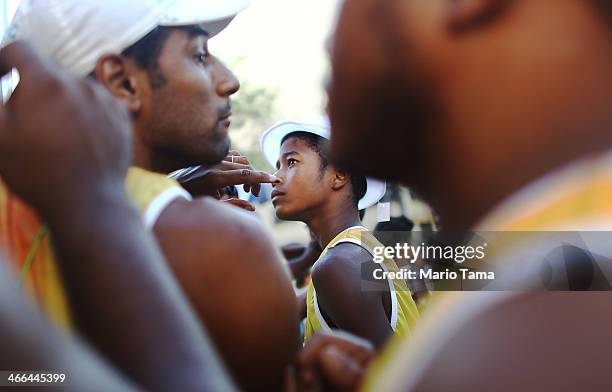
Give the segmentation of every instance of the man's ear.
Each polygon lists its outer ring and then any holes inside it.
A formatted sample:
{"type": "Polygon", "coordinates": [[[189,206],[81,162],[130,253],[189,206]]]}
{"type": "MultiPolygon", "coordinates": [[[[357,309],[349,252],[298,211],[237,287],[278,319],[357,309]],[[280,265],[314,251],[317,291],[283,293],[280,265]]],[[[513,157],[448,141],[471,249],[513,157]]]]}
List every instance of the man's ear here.
{"type": "Polygon", "coordinates": [[[350,176],[345,172],[336,170],[332,179],[332,189],[335,191],[342,189],[346,184],[350,182],[350,176]]]}
{"type": "Polygon", "coordinates": [[[445,22],[450,31],[461,32],[467,31],[481,26],[493,20],[503,12],[512,0],[443,0],[446,2],[445,9],[445,22]]]}
{"type": "Polygon", "coordinates": [[[94,75],[97,81],[101,84],[116,97],[125,103],[132,113],[138,112],[142,104],[142,93],[139,81],[134,72],[134,65],[129,64],[127,59],[119,55],[113,54],[102,56],[97,62],[94,71],[94,75]]]}

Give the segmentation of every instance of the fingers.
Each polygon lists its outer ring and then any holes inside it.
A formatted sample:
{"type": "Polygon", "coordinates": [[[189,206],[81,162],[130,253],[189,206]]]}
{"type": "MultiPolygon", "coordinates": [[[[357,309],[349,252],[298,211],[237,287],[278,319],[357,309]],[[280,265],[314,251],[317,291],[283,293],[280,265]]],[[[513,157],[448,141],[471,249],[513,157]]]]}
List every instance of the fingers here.
{"type": "Polygon", "coordinates": [[[226,186],[242,184],[247,184],[251,185],[263,183],[278,183],[279,181],[276,177],[262,171],[257,171],[249,169],[242,169],[240,170],[235,170],[221,171],[217,173],[216,185],[220,188],[226,186]]]}
{"type": "Polygon", "coordinates": [[[256,210],[254,206],[249,202],[241,199],[235,198],[230,198],[222,201],[233,205],[240,208],[244,209],[248,211],[253,212],[256,210]]]}
{"type": "MultiPolygon", "coordinates": [[[[219,166],[224,170],[254,170],[246,159],[240,159],[240,163],[237,162],[239,161],[233,162],[225,160],[219,166]]],[[[260,186],[257,184],[248,184],[243,184],[243,188],[246,193],[252,192],[254,196],[258,197],[260,193],[260,186]]]]}
{"type": "Polygon", "coordinates": [[[18,68],[20,75],[20,79],[27,81],[32,79],[49,73],[49,69],[41,58],[31,49],[29,45],[19,41],[16,41],[0,49],[0,76],[3,76],[9,72],[14,68],[18,68]]]}
{"type": "Polygon", "coordinates": [[[324,378],[336,388],[343,391],[349,391],[356,390],[360,384],[364,373],[364,368],[345,353],[333,346],[324,348],[321,354],[320,365],[320,369],[324,378]]]}
{"type": "MultiPolygon", "coordinates": [[[[22,42],[16,41],[0,49],[0,77],[4,76],[14,68],[18,68],[20,75],[20,85],[45,78],[52,80],[49,76],[50,72],[49,68],[45,65],[43,61],[28,45],[22,42]]],[[[0,108],[0,134],[4,134],[8,128],[7,119],[7,111],[11,110],[10,105],[2,105],[0,108]]],[[[36,82],[39,87],[44,87],[42,83],[36,82]]]]}
{"type": "Polygon", "coordinates": [[[289,365],[285,370],[284,378],[283,382],[283,386],[281,390],[283,392],[297,392],[298,390],[295,377],[295,372],[293,366],[289,365]]]}
{"type": "Polygon", "coordinates": [[[366,367],[374,354],[373,346],[368,342],[349,333],[343,333],[331,335],[322,333],[312,337],[298,355],[295,361],[299,369],[298,378],[301,385],[316,385],[320,376],[337,389],[347,391],[356,389],[360,384],[366,367]]]}
{"type": "Polygon", "coordinates": [[[261,185],[257,184],[252,185],[246,184],[245,185],[244,183],[243,188],[247,193],[250,192],[256,197],[258,197],[260,193],[261,187],[261,185]]]}
{"type": "Polygon", "coordinates": [[[247,157],[239,155],[228,155],[224,160],[224,161],[233,163],[237,163],[245,165],[250,165],[250,163],[247,157]]]}
{"type": "Polygon", "coordinates": [[[374,352],[372,344],[365,340],[347,333],[337,333],[333,335],[329,334],[321,333],[313,336],[298,355],[297,362],[302,365],[307,365],[312,363],[318,361],[322,351],[327,347],[334,346],[353,354],[358,354],[361,360],[362,357],[367,355],[372,356],[374,352]]]}
{"type": "MultiPolygon", "coordinates": [[[[222,164],[226,169],[224,170],[229,170],[230,167],[235,170],[240,169],[245,169],[254,170],[246,156],[244,156],[237,151],[231,149],[227,156],[224,160],[222,164]],[[243,167],[238,167],[237,165],[241,165],[243,167]]],[[[243,188],[246,193],[251,192],[254,196],[258,197],[260,195],[261,187],[258,183],[254,184],[248,183],[243,184],[243,188]]]]}

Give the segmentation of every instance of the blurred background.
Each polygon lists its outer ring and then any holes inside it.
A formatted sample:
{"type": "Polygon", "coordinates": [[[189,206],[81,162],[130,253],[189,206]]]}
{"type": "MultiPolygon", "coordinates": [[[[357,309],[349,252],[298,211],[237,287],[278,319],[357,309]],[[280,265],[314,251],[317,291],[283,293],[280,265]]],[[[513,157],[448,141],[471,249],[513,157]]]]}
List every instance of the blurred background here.
{"type": "MultiPolygon", "coordinates": [[[[245,12],[240,13],[229,27],[209,42],[209,47],[212,53],[228,65],[241,81],[241,90],[234,96],[232,125],[230,133],[233,148],[248,156],[254,168],[274,172],[264,159],[259,146],[259,138],[267,128],[282,120],[313,120],[323,116],[326,102],[324,87],[329,68],[328,58],[326,49],[342,0],[255,0],[245,12]]],[[[406,189],[390,186],[394,189],[387,198],[391,204],[391,216],[405,216],[415,223],[415,230],[428,229],[433,226],[432,214],[429,208],[406,189]]],[[[307,242],[310,236],[304,224],[293,222],[281,222],[276,219],[271,203],[264,196],[261,200],[253,200],[263,223],[269,227],[279,245],[291,242],[307,242]]],[[[0,0],[0,29],[3,35],[19,4],[20,0],[0,0]]],[[[367,211],[364,221],[366,227],[373,229],[379,217],[376,205],[367,211]]]]}

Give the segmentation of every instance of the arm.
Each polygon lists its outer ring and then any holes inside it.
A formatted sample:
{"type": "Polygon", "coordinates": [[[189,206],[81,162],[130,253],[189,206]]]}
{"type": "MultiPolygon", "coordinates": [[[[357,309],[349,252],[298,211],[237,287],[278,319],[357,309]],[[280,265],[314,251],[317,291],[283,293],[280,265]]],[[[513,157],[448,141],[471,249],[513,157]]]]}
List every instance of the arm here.
{"type": "Polygon", "coordinates": [[[159,242],[171,266],[230,369],[243,389],[256,390],[276,390],[281,382],[285,366],[291,361],[299,345],[299,336],[296,301],[288,271],[270,237],[251,214],[208,198],[193,201],[176,200],[163,211],[154,229],[159,242]]]}
{"type": "Polygon", "coordinates": [[[102,196],[79,194],[86,197],[74,197],[70,208],[59,208],[47,219],[76,322],[80,331],[120,368],[149,390],[225,390],[230,385],[210,343],[192,312],[152,237],[143,228],[139,215],[117,188],[102,196]]]}
{"type": "Polygon", "coordinates": [[[9,278],[9,273],[3,267],[4,260],[0,260],[0,321],[0,344],[2,351],[0,358],[0,369],[6,371],[15,370],[16,374],[20,370],[45,370],[65,374],[66,378],[62,386],[62,390],[72,391],[97,390],[128,391],[135,390],[135,387],[109,366],[103,360],[77,341],[59,334],[33,307],[25,298],[20,290],[14,285],[14,278],[9,278]]]}
{"type": "Polygon", "coordinates": [[[339,328],[371,341],[377,347],[381,347],[393,332],[384,309],[381,291],[364,291],[361,286],[362,279],[361,270],[361,263],[368,263],[368,267],[375,267],[370,254],[361,247],[350,244],[340,244],[330,250],[318,264],[312,274],[313,283],[317,293],[317,298],[319,305],[325,314],[330,317],[335,326],[339,328]]]}
{"type": "Polygon", "coordinates": [[[344,332],[337,331],[332,334],[324,333],[315,334],[306,344],[296,357],[295,366],[295,379],[291,381],[290,374],[288,382],[294,381],[298,391],[312,391],[321,390],[323,385],[328,389],[336,391],[354,391],[358,390],[367,371],[375,357],[376,353],[370,342],[344,332]]]}
{"type": "Polygon", "coordinates": [[[292,258],[286,256],[289,268],[293,277],[297,282],[298,286],[301,286],[310,269],[320,256],[321,250],[319,246],[316,242],[313,241],[305,247],[301,246],[301,251],[299,254],[295,246],[291,248],[286,247],[282,248],[285,255],[289,254],[293,254],[292,258]]]}
{"type": "Polygon", "coordinates": [[[59,264],[73,308],[75,320],[83,333],[122,370],[147,389],[203,390],[228,387],[229,383],[208,341],[167,268],[155,243],[143,227],[139,216],[128,200],[123,189],[124,177],[131,159],[131,126],[127,111],[101,87],[87,81],[68,77],[42,61],[23,44],[15,43],[0,50],[0,67],[5,72],[16,66],[21,74],[20,83],[7,105],[0,108],[0,173],[14,192],[34,207],[49,225],[59,264]]]}
{"type": "Polygon", "coordinates": [[[170,174],[170,177],[178,181],[193,197],[210,196],[219,198],[219,189],[228,186],[242,184],[245,191],[250,192],[258,198],[260,192],[261,184],[266,183],[273,183],[279,180],[275,177],[265,172],[254,169],[246,156],[242,156],[238,151],[230,151],[228,156],[221,162],[214,165],[193,167],[180,170],[170,174]]]}

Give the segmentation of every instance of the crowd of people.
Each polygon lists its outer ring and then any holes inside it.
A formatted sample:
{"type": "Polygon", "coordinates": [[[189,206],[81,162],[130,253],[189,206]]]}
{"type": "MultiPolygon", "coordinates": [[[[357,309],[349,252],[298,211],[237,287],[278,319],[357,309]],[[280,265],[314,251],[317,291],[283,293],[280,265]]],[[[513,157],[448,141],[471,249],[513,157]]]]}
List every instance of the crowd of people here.
{"type": "MultiPolygon", "coordinates": [[[[0,308],[0,371],[42,370],[66,373],[65,390],[198,390],[322,391],[609,390],[608,353],[612,352],[610,294],[602,288],[610,272],[611,242],[599,241],[570,250],[546,239],[549,231],[604,231],[612,229],[612,120],[608,106],[612,100],[612,8],[608,1],[560,0],[553,2],[520,0],[412,1],[344,0],[330,45],[331,77],[327,88],[329,125],[288,121],[273,126],[261,137],[262,152],[277,172],[268,173],[254,169],[246,156],[230,149],[231,98],[241,87],[233,73],[208,50],[208,41],[225,28],[252,0],[133,0],[23,0],[6,34],[0,54],[0,73],[19,72],[19,84],[0,110],[0,308]],[[392,277],[375,288],[364,288],[364,277],[376,269],[397,273],[402,267],[392,257],[376,263],[373,248],[384,245],[362,225],[360,211],[377,203],[385,193],[385,184],[376,178],[408,185],[434,208],[442,231],[534,232],[550,266],[562,265],[570,285],[550,292],[540,278],[528,291],[430,292],[415,283],[392,277]],[[271,201],[278,219],[305,222],[313,240],[305,247],[279,249],[251,211],[253,206],[237,197],[236,185],[257,196],[263,183],[272,185],[271,201]],[[599,292],[573,293],[576,273],[582,278],[586,264],[592,278],[580,288],[599,292]],[[296,291],[294,281],[307,287],[296,291]]],[[[506,270],[527,270],[520,237],[510,237],[488,255],[506,270]]]]}

